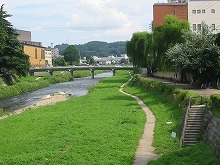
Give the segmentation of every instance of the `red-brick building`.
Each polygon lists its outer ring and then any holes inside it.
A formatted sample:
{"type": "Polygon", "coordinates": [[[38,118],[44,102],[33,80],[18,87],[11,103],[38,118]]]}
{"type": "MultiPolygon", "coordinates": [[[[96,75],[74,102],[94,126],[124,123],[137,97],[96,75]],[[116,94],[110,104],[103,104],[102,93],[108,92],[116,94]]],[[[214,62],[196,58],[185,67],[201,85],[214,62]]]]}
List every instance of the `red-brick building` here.
{"type": "Polygon", "coordinates": [[[188,20],[188,7],[187,3],[155,3],[153,6],[153,25],[154,27],[159,25],[163,24],[166,16],[168,15],[172,15],[176,16],[176,17],[184,20],[188,20]]]}

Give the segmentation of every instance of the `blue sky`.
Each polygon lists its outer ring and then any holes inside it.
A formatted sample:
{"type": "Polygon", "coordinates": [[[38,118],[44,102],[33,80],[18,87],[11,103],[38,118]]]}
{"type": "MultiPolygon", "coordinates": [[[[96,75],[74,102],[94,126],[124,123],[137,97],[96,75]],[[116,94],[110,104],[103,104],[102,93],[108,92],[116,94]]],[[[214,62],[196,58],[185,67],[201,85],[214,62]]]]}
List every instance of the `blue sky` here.
{"type": "Polygon", "coordinates": [[[65,43],[72,44],[82,44],[91,41],[105,41],[107,42],[124,41],[130,40],[133,33],[139,31],[149,31],[149,25],[153,18],[153,4],[159,2],[166,2],[166,0],[124,0],[21,0],[17,1],[13,0],[0,0],[0,4],[5,4],[4,9],[13,16],[9,20],[15,28],[32,32],[32,40],[42,42],[45,47],[49,46],[50,43],[59,44],[65,43]]]}

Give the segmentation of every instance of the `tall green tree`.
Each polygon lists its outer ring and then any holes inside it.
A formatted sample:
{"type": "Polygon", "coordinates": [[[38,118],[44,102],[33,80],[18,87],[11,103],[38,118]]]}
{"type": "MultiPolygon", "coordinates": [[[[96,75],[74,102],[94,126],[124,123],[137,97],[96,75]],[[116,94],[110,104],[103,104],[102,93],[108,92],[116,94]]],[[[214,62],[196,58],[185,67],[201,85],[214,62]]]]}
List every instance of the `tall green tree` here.
{"type": "Polygon", "coordinates": [[[126,46],[127,52],[127,54],[130,59],[135,67],[148,67],[146,66],[150,64],[149,60],[150,61],[151,47],[152,41],[151,34],[146,32],[137,32],[133,34],[131,40],[127,42],[126,46]]]}
{"type": "Polygon", "coordinates": [[[217,44],[220,48],[220,33],[218,33],[214,36],[216,37],[215,44],[217,44]]]}
{"type": "Polygon", "coordinates": [[[219,77],[220,71],[220,51],[219,47],[215,44],[216,40],[216,38],[211,32],[209,29],[208,25],[202,23],[202,30],[197,32],[197,33],[190,31],[185,31],[183,35],[184,40],[185,38],[185,43],[177,44],[166,52],[167,59],[169,60],[171,65],[174,70],[183,74],[187,73],[191,73],[193,76],[194,81],[197,81],[199,86],[201,83],[216,82],[219,77]]]}
{"type": "Polygon", "coordinates": [[[5,12],[2,4],[0,11],[0,41],[1,39],[0,48],[0,73],[4,75],[12,74],[16,74],[19,76],[26,76],[29,70],[30,66],[29,60],[29,56],[23,53],[22,46],[17,39],[17,34],[11,23],[7,20],[7,18],[12,16],[6,13],[6,10],[5,12]]]}
{"type": "Polygon", "coordinates": [[[64,59],[67,63],[68,61],[70,65],[77,64],[79,64],[80,61],[80,57],[78,49],[73,45],[70,45],[65,49],[64,54],[64,59]]]}
{"type": "Polygon", "coordinates": [[[166,58],[166,52],[169,48],[173,47],[176,43],[183,43],[184,41],[183,36],[182,38],[183,30],[189,30],[190,28],[189,24],[187,21],[179,19],[177,17],[170,15],[169,15],[165,17],[165,22],[163,25],[157,26],[154,28],[153,37],[153,43],[154,47],[153,48],[156,59],[156,64],[160,70],[168,70],[169,68],[169,63],[167,63],[166,58]]]}
{"type": "Polygon", "coordinates": [[[66,60],[65,62],[64,57],[59,57],[55,59],[53,59],[53,65],[56,66],[66,66],[66,60]]]}

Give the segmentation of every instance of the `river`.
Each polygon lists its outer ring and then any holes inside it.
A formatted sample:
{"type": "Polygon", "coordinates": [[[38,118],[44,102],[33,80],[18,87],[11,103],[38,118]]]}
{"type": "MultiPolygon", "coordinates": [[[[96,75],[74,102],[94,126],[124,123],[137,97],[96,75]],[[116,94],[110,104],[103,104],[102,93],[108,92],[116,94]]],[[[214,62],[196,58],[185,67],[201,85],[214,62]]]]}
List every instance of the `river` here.
{"type": "Polygon", "coordinates": [[[88,88],[89,88],[100,81],[103,78],[112,76],[112,72],[106,72],[108,73],[104,73],[96,75],[94,79],[91,79],[91,77],[79,78],[75,78],[73,81],[55,84],[52,85],[48,87],[44,88],[31,92],[23,93],[14,97],[3,100],[0,101],[0,108],[1,108],[6,112],[12,112],[19,109],[32,105],[40,101],[44,96],[51,95],[55,93],[64,92],[69,94],[73,97],[79,97],[87,94],[88,92],[88,88]]]}

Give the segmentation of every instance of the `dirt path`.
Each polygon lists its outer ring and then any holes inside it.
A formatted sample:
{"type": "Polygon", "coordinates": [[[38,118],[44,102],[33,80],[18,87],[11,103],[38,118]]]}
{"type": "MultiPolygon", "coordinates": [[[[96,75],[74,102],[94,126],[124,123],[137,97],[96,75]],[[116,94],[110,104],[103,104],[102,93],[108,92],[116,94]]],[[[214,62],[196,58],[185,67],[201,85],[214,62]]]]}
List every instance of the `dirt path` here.
{"type": "Polygon", "coordinates": [[[152,147],[153,138],[155,122],[155,118],[153,114],[140,98],[137,97],[133,95],[127,93],[123,91],[124,86],[128,83],[128,82],[121,86],[119,91],[124,94],[125,94],[134,98],[142,108],[144,111],[146,115],[146,121],[143,134],[139,142],[139,145],[136,151],[135,157],[134,158],[133,165],[146,165],[150,160],[154,160],[160,157],[160,156],[153,153],[154,151],[154,147],[152,147]]]}
{"type": "Polygon", "coordinates": [[[10,116],[19,114],[28,110],[31,110],[39,107],[48,105],[67,100],[67,96],[62,94],[56,94],[52,95],[44,96],[42,100],[34,104],[21,109],[19,109],[13,112],[8,114],[1,117],[0,116],[0,120],[4,119],[10,116]]]}

